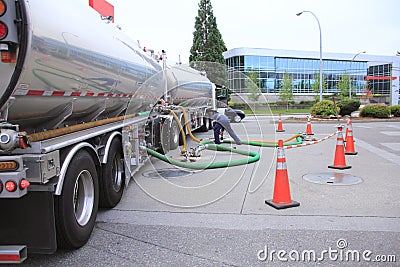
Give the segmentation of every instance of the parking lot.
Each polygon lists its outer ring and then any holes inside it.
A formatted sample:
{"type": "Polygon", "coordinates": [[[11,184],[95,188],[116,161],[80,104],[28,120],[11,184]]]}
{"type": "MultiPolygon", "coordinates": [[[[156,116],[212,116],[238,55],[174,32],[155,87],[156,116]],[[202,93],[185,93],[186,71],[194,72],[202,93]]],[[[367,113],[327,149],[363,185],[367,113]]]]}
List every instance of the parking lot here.
{"type": "MultiPolygon", "coordinates": [[[[400,121],[353,122],[353,130],[357,155],[346,155],[346,164],[352,168],[341,170],[327,168],[333,163],[337,141],[337,135],[312,145],[284,150],[289,178],[291,198],[301,204],[297,207],[278,210],[264,203],[273,197],[276,165],[276,148],[224,144],[243,150],[250,150],[260,154],[259,162],[232,167],[195,170],[176,167],[152,157],[130,183],[119,205],[113,209],[100,211],[94,231],[87,245],[76,251],[60,251],[53,255],[31,255],[22,266],[228,266],[306,266],[320,264],[324,266],[334,266],[340,264],[350,266],[361,265],[395,266],[400,260],[400,186],[399,182],[400,164],[400,121]],[[318,179],[322,175],[336,177],[333,183],[318,179]],[[316,182],[306,180],[309,176],[317,178],[316,182]]],[[[266,116],[248,116],[240,123],[232,125],[242,140],[284,140],[306,129],[306,122],[294,122],[283,117],[284,132],[276,132],[276,117],[266,116]]],[[[201,157],[195,162],[224,162],[239,159],[246,156],[222,152],[204,150],[201,157]]],[[[336,132],[335,122],[312,122],[313,138],[318,140],[336,132]]],[[[212,137],[212,131],[195,135],[205,140],[212,137]]],[[[171,157],[179,159],[179,150],[168,153],[171,157]]],[[[191,141],[188,146],[195,147],[195,143],[191,141]]]]}

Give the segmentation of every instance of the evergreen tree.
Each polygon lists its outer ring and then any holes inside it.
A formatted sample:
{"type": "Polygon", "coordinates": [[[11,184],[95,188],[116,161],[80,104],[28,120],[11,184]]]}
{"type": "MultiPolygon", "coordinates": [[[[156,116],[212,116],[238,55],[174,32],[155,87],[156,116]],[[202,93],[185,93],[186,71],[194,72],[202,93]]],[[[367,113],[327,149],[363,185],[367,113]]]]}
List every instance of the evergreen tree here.
{"type": "Polygon", "coordinates": [[[221,54],[227,50],[221,34],[217,27],[217,23],[213,11],[211,0],[200,0],[199,6],[198,13],[195,20],[195,30],[193,34],[193,43],[190,52],[189,62],[199,61],[203,61],[219,63],[225,65],[224,56],[221,54]]]}

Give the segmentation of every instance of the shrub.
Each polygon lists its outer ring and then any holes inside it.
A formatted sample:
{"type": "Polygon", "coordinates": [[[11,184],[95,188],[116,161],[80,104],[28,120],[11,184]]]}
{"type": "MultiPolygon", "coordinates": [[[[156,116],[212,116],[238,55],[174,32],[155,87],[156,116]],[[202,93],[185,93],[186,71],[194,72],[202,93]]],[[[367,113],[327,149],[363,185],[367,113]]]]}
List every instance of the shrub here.
{"type": "Polygon", "coordinates": [[[314,100],[303,100],[298,103],[301,105],[307,105],[312,106],[316,103],[315,102],[314,100]]]}
{"type": "Polygon", "coordinates": [[[249,109],[249,107],[247,103],[242,103],[232,102],[228,102],[229,106],[234,109],[249,109]]]}
{"type": "Polygon", "coordinates": [[[326,117],[328,116],[335,115],[340,112],[340,108],[336,107],[337,113],[335,112],[334,103],[333,101],[329,100],[323,100],[313,105],[311,109],[311,115],[314,116],[326,117]]]}
{"type": "Polygon", "coordinates": [[[340,109],[340,115],[344,116],[347,115],[351,115],[352,112],[357,111],[361,104],[362,103],[358,100],[346,98],[337,103],[337,105],[340,109]]]}
{"type": "Polygon", "coordinates": [[[391,115],[393,115],[395,117],[400,117],[400,104],[392,106],[389,107],[389,108],[391,115]]]}
{"type": "Polygon", "coordinates": [[[385,105],[377,104],[370,104],[363,107],[360,112],[360,116],[363,117],[385,118],[387,118],[390,116],[390,112],[389,108],[385,105]]]}

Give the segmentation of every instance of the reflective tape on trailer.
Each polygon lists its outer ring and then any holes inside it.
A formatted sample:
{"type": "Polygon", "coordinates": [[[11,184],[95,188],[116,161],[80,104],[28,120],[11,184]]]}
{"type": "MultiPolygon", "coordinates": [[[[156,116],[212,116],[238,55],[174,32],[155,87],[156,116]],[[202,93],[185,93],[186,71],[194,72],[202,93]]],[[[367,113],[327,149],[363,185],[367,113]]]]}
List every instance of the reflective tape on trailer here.
{"type": "Polygon", "coordinates": [[[118,93],[116,94],[108,93],[100,92],[102,93],[86,92],[82,92],[60,91],[53,91],[39,90],[35,90],[17,89],[14,94],[16,96],[49,96],[68,97],[72,96],[89,97],[105,97],[126,98],[132,98],[134,94],[122,94],[118,93]]]}
{"type": "MultiPolygon", "coordinates": [[[[41,90],[21,89],[17,89],[13,95],[16,96],[33,96],[66,97],[75,97],[73,96],[80,97],[98,97],[121,98],[133,98],[134,96],[138,98],[152,99],[156,99],[160,98],[159,96],[149,95],[139,95],[129,94],[113,93],[115,94],[102,92],[100,93],[89,92],[67,91],[51,91],[41,90]]],[[[195,97],[178,97],[174,99],[179,101],[186,100],[195,99],[195,97]]]]}

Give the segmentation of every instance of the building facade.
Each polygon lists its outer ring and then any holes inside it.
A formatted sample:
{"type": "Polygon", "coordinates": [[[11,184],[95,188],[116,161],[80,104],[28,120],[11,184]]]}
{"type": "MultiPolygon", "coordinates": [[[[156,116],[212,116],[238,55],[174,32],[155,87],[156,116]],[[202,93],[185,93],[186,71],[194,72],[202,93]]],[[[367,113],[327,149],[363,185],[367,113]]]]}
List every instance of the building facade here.
{"type": "MultiPolygon", "coordinates": [[[[250,73],[262,93],[267,94],[277,95],[282,87],[285,74],[292,79],[292,90],[295,96],[311,96],[319,94],[319,78],[320,64],[318,52],[267,49],[259,48],[234,48],[223,53],[228,69],[228,77],[230,89],[235,93],[240,94],[249,93],[249,85],[248,81],[250,73]]],[[[339,82],[347,79],[349,91],[360,96],[367,94],[383,96],[387,103],[392,105],[400,103],[399,94],[400,56],[378,56],[361,53],[355,54],[333,53],[323,53],[323,66],[322,74],[324,87],[323,94],[327,95],[340,92],[339,82]]]]}

